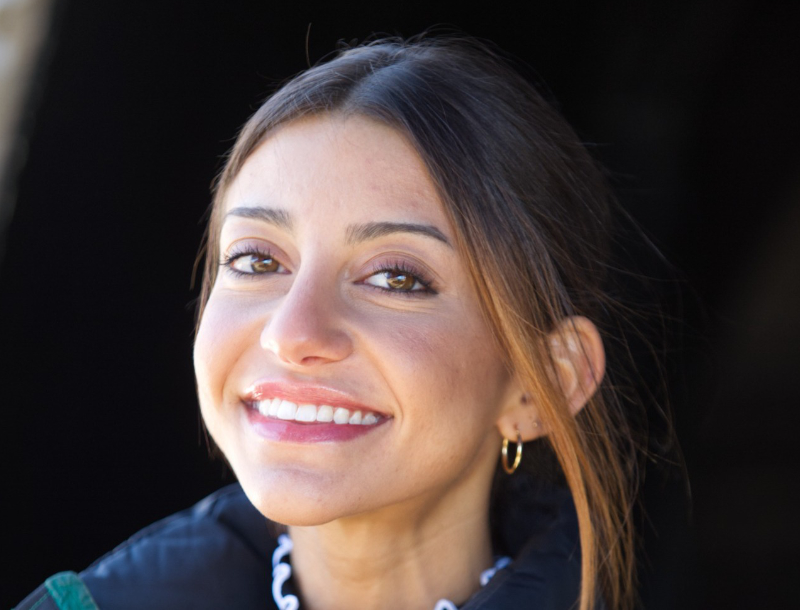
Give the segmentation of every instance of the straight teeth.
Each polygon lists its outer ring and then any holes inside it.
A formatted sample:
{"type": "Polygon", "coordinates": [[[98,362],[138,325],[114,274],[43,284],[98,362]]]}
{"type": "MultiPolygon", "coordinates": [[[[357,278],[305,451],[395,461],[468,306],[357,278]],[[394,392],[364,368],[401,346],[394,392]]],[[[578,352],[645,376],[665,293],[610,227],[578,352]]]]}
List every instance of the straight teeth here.
{"type": "Polygon", "coordinates": [[[311,422],[332,422],[336,424],[371,425],[378,423],[378,417],[373,413],[369,412],[364,414],[359,410],[352,411],[341,407],[335,408],[328,405],[298,404],[278,398],[255,402],[254,406],[262,415],[279,419],[310,423],[311,422]]]}

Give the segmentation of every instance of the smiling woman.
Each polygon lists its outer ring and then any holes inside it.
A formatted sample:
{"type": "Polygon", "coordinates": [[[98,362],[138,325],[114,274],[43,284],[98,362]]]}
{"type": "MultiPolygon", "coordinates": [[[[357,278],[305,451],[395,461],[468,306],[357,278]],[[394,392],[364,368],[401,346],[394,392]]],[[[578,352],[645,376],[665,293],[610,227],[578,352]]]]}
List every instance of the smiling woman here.
{"type": "Polygon", "coordinates": [[[632,477],[637,457],[619,401],[608,382],[601,329],[612,340],[614,301],[605,293],[610,196],[599,171],[570,128],[523,79],[487,49],[469,40],[389,40],[350,49],[293,79],[268,100],[245,125],[217,182],[207,237],[204,280],[194,356],[200,407],[208,430],[237,475],[241,487],[230,488],[140,534],[78,576],[67,573],[50,580],[19,608],[83,596],[86,608],[163,607],[311,608],[465,609],[630,607],[633,595],[632,477]]]}
{"type": "MultiPolygon", "coordinates": [[[[437,516],[451,521],[453,512],[444,505],[485,506],[501,441],[494,424],[505,407],[523,393],[514,386],[485,319],[466,266],[451,244],[456,240],[433,181],[413,146],[395,129],[359,115],[324,115],[292,121],[266,140],[250,156],[225,191],[219,245],[222,266],[209,295],[198,330],[195,359],[201,407],[208,429],[230,462],[251,502],[265,515],[280,523],[324,526],[349,537],[351,525],[343,529],[341,521],[359,515],[358,522],[375,524],[402,517],[413,523],[425,522],[432,503],[438,504],[437,516]],[[275,206],[266,212],[241,214],[241,210],[262,210],[266,200],[275,206]]],[[[468,554],[478,572],[492,562],[488,545],[468,554]]],[[[399,532],[395,531],[390,544],[397,545],[399,532]]]]}

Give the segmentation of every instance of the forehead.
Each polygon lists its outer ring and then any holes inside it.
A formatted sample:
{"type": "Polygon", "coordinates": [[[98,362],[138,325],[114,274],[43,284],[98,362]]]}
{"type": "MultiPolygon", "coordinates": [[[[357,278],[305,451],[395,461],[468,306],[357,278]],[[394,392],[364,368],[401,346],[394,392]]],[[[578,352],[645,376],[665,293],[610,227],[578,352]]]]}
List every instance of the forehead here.
{"type": "Polygon", "coordinates": [[[243,206],[266,206],[289,209],[295,215],[346,217],[351,221],[374,220],[376,214],[390,214],[395,221],[424,221],[441,225],[442,230],[446,230],[445,214],[435,185],[418,153],[403,135],[391,127],[362,116],[323,115],[296,120],[278,128],[250,155],[226,191],[224,201],[224,211],[243,206]]]}

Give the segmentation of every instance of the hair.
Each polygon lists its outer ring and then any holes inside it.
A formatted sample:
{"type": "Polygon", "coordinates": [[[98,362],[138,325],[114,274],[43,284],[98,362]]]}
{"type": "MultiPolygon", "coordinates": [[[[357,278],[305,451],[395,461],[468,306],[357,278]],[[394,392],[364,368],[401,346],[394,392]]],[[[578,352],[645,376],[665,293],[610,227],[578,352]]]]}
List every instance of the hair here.
{"type": "Polygon", "coordinates": [[[625,402],[607,378],[575,418],[552,372],[554,364],[547,338],[570,316],[584,316],[597,323],[605,341],[614,338],[604,321],[623,311],[604,287],[609,275],[609,226],[614,200],[603,174],[572,129],[533,86],[493,50],[472,39],[423,36],[408,40],[386,38],[338,51],[334,57],[292,78],[267,100],[245,124],[216,182],[205,246],[205,263],[198,320],[218,274],[219,236],[225,192],[251,154],[277,127],[303,117],[328,114],[364,116],[392,127],[411,141],[432,177],[456,234],[456,245],[476,286],[483,311],[512,372],[536,403],[545,438],[572,495],[578,519],[581,563],[580,610],[590,610],[602,595],[609,607],[624,609],[634,606],[634,526],[630,517],[636,486],[637,449],[623,410],[625,402]]]}

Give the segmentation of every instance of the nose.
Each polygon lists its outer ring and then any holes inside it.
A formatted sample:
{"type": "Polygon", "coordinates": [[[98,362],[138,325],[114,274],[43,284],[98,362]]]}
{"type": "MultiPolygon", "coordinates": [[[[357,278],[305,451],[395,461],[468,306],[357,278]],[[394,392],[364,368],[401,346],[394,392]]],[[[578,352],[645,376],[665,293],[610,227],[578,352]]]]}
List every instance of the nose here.
{"type": "Polygon", "coordinates": [[[353,351],[352,339],[343,327],[343,319],[339,311],[339,299],[330,281],[319,281],[310,275],[304,278],[298,275],[286,295],[279,300],[267,319],[261,334],[260,341],[262,348],[273,353],[282,361],[288,364],[306,366],[341,361],[353,351]]]}

